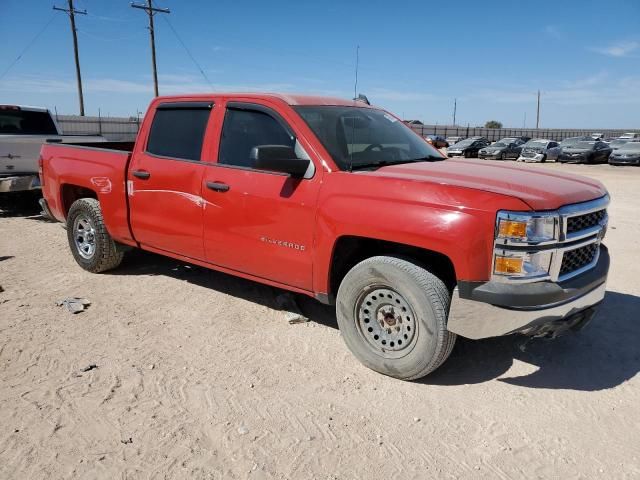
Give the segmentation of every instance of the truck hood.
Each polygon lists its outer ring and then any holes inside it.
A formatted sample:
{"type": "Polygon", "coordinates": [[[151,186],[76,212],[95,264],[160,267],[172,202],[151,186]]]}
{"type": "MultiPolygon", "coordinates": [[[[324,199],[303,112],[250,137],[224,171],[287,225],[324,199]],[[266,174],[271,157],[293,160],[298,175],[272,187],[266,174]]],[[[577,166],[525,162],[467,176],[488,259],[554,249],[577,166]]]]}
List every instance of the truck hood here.
{"type": "Polygon", "coordinates": [[[485,191],[518,198],[535,210],[553,210],[565,205],[587,201],[604,196],[607,192],[602,183],[596,180],[537,168],[513,166],[499,162],[488,161],[446,160],[445,161],[413,163],[382,167],[371,174],[404,180],[427,182],[485,191]]]}

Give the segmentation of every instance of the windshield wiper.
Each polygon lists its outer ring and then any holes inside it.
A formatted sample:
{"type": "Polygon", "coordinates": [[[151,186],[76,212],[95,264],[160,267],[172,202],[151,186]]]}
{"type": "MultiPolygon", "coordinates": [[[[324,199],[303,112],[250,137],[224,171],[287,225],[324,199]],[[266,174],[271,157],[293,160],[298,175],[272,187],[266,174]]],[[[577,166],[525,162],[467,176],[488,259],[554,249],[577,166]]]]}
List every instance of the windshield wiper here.
{"type": "Polygon", "coordinates": [[[430,156],[420,158],[403,160],[389,161],[383,161],[375,162],[360,164],[352,164],[351,167],[352,170],[372,168],[378,168],[386,166],[420,162],[431,161],[437,161],[444,160],[444,157],[430,156]]]}

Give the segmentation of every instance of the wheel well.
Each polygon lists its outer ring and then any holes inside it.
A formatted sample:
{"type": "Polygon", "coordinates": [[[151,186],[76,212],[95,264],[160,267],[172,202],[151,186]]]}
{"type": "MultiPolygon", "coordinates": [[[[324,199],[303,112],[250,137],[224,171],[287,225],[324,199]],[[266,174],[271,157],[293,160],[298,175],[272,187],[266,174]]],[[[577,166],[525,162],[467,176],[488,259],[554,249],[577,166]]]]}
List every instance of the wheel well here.
{"type": "Polygon", "coordinates": [[[412,259],[427,269],[442,280],[452,292],[456,284],[455,270],[452,262],[446,255],[430,250],[408,245],[387,241],[355,236],[345,236],[338,239],[334,248],[330,272],[330,298],[335,298],[341,281],[351,268],[365,259],[373,256],[384,255],[398,256],[412,259]]]}
{"type": "Polygon", "coordinates": [[[62,204],[64,211],[65,219],[72,204],[77,200],[81,198],[92,198],[97,199],[97,195],[95,191],[92,190],[85,187],[69,184],[65,184],[61,186],[61,196],[62,204]]]}

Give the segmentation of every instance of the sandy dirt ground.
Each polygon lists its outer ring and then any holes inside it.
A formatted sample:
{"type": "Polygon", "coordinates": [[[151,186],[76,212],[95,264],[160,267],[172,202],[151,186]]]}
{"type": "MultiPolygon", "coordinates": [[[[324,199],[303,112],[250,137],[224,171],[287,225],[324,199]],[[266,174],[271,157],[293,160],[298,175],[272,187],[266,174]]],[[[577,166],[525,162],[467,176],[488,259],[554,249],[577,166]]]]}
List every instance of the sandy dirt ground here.
{"type": "Polygon", "coordinates": [[[0,479],[80,478],[312,479],[445,478],[640,478],[640,249],[640,168],[546,164],[528,167],[576,172],[601,179],[611,191],[610,228],[606,239],[613,258],[606,299],[597,319],[582,332],[558,339],[529,341],[517,336],[479,341],[459,340],[450,359],[440,370],[419,382],[404,382],[381,376],[361,366],[346,348],[337,329],[333,311],[309,299],[296,297],[311,322],[291,326],[276,306],[275,289],[142,252],[132,252],[121,268],[108,274],[89,274],[78,267],[70,254],[64,229],[25,209],[0,213],[0,360],[0,479]],[[87,297],[92,303],[88,310],[74,316],[55,302],[69,296],[87,297]]]}

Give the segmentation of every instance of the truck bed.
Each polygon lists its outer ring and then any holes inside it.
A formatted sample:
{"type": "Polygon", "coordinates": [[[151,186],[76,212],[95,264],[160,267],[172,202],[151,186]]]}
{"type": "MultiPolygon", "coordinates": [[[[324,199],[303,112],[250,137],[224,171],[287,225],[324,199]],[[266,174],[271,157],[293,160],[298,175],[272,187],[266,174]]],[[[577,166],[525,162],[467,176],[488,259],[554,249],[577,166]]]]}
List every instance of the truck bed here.
{"type": "Polygon", "coordinates": [[[133,146],[133,142],[104,142],[98,147],[90,143],[78,142],[73,144],[59,143],[48,143],[43,145],[40,154],[42,161],[42,170],[41,175],[43,194],[47,199],[50,212],[58,221],[65,221],[69,209],[79,191],[87,191],[89,196],[95,196],[103,206],[104,220],[108,230],[113,238],[125,242],[133,240],[129,227],[127,202],[126,175],[133,146]]]}

